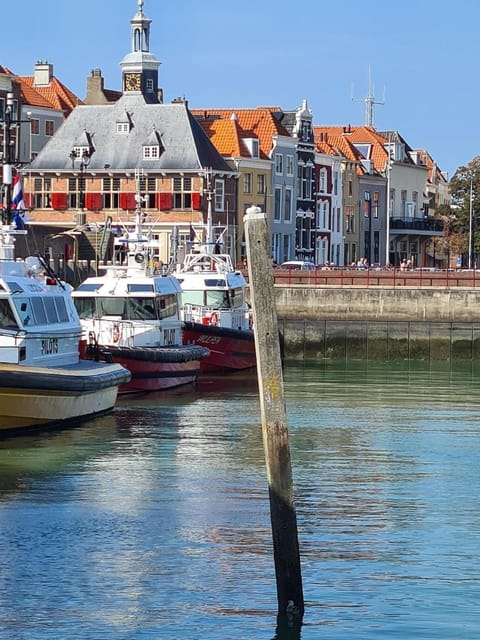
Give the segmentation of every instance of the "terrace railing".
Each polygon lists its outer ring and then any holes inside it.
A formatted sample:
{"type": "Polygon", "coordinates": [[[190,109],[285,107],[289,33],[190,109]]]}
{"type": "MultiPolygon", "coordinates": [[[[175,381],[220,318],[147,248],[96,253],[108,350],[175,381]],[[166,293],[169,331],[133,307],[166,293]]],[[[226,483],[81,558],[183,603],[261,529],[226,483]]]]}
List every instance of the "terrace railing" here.
{"type": "MultiPolygon", "coordinates": [[[[372,268],[336,267],[327,269],[320,267],[312,271],[294,270],[274,268],[274,283],[279,286],[300,285],[343,287],[380,287],[393,288],[397,287],[464,288],[476,288],[480,286],[480,270],[419,268],[410,270],[403,270],[399,268],[372,268]]],[[[248,280],[248,272],[244,269],[243,272],[248,280]]]]}

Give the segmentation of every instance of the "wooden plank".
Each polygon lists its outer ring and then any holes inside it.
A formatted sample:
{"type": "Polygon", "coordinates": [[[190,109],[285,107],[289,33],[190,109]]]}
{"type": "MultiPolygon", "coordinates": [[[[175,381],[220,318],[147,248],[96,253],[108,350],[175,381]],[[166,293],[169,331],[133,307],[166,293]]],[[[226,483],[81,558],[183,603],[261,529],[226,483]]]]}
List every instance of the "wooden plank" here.
{"type": "Polygon", "coordinates": [[[250,295],[254,319],[254,329],[261,411],[262,431],[268,482],[279,617],[293,614],[299,621],[303,618],[304,606],[296,516],[294,501],[291,463],[284,397],[282,366],[277,319],[274,296],[274,279],[270,255],[270,242],[265,215],[256,207],[251,207],[244,218],[250,288],[250,295]]]}

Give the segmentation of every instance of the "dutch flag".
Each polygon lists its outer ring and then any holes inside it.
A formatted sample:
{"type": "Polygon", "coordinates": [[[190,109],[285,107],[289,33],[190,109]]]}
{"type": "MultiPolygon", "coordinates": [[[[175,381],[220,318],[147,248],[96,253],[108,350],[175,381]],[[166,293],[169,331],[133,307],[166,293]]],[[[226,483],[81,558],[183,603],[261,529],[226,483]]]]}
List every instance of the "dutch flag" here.
{"type": "Polygon", "coordinates": [[[17,229],[21,230],[25,228],[25,223],[29,218],[25,215],[26,209],[24,199],[22,184],[19,175],[15,175],[13,182],[12,205],[15,209],[15,213],[13,217],[13,222],[16,226],[17,229]]]}

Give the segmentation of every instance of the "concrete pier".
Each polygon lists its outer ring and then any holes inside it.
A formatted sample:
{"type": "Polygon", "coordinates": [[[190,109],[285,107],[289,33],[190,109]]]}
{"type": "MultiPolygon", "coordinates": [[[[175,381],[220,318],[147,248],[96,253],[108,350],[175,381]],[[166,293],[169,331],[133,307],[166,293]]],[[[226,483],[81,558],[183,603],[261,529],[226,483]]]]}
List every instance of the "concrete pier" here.
{"type": "Polygon", "coordinates": [[[463,288],[400,288],[362,287],[354,288],[318,287],[306,285],[275,285],[275,294],[279,328],[283,340],[285,359],[338,358],[462,360],[480,360],[480,290],[463,288]]]}

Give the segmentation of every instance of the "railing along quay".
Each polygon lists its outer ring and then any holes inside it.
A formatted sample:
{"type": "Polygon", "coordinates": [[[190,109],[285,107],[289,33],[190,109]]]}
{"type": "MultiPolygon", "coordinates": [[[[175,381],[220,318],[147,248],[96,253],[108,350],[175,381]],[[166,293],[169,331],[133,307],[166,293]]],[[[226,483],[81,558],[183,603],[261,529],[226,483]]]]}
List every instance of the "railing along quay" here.
{"type": "Polygon", "coordinates": [[[275,285],[293,285],[297,284],[319,286],[350,287],[384,287],[388,288],[405,287],[438,288],[475,288],[480,286],[480,278],[478,270],[447,269],[415,269],[407,271],[397,268],[391,269],[369,268],[359,269],[351,267],[325,269],[320,268],[310,271],[290,270],[274,268],[274,279],[275,285]]]}

